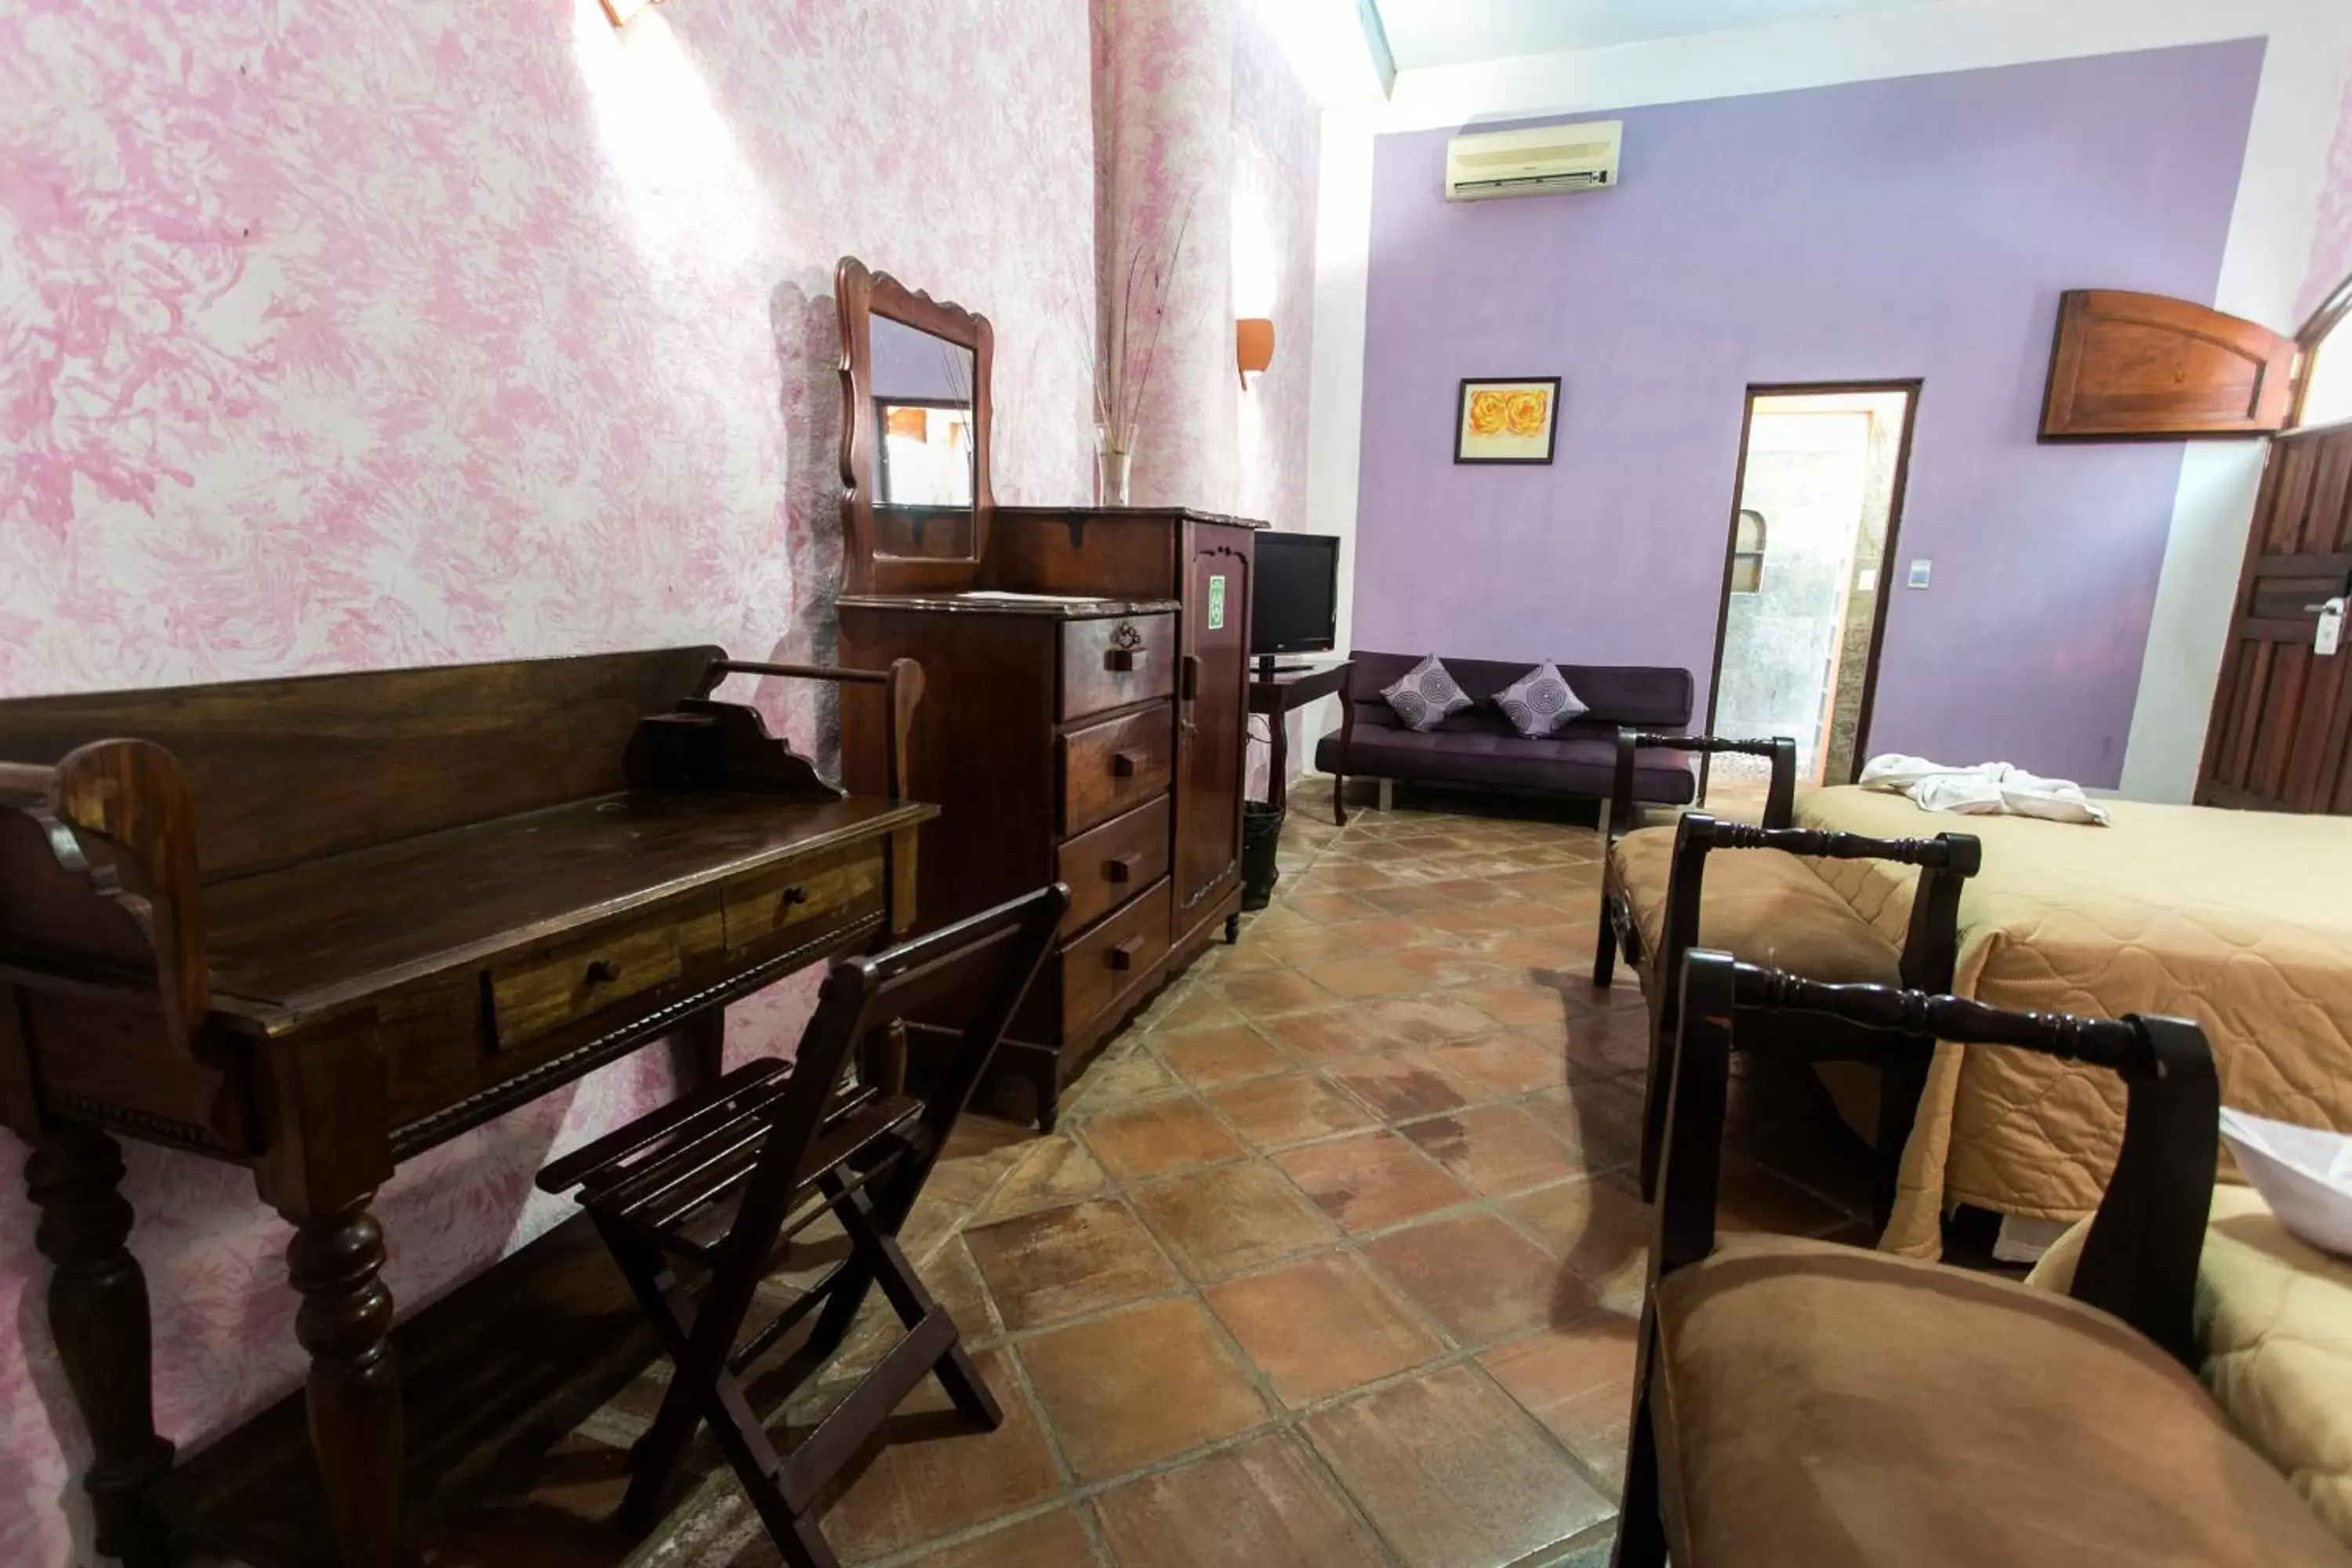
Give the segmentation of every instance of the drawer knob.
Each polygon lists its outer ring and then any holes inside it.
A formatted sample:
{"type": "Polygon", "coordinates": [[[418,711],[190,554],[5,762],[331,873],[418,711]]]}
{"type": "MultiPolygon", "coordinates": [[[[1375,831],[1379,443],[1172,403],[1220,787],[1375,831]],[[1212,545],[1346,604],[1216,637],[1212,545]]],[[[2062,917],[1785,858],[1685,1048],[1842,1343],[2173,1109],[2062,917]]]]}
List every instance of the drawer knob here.
{"type": "Polygon", "coordinates": [[[1123,883],[1130,881],[1142,858],[1141,852],[1131,852],[1126,855],[1107,860],[1104,868],[1105,879],[1114,883],[1123,883]]]}
{"type": "Polygon", "coordinates": [[[1130,777],[1135,775],[1138,770],[1138,760],[1134,754],[1122,752],[1112,754],[1110,761],[1111,773],[1118,777],[1130,777]]]}
{"type": "Polygon", "coordinates": [[[607,959],[597,959],[589,963],[583,976],[583,984],[593,987],[610,984],[618,980],[621,973],[621,967],[616,962],[607,959]]]}
{"type": "Polygon", "coordinates": [[[803,887],[796,885],[785,888],[779,896],[778,906],[779,912],[807,903],[809,896],[807,889],[803,887]]]}
{"type": "Polygon", "coordinates": [[[1143,949],[1144,940],[1140,935],[1128,939],[1106,950],[1105,962],[1110,970],[1125,972],[1132,969],[1136,959],[1143,949]]]}

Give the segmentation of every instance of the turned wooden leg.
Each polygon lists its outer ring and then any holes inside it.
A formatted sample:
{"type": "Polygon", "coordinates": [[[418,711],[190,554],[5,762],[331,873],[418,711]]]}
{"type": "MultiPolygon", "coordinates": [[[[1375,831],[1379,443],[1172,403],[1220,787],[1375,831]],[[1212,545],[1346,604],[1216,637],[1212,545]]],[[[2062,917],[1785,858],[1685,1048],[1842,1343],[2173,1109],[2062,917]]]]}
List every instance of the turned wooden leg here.
{"type": "Polygon", "coordinates": [[[359,1568],[390,1568],[404,1563],[402,1394],[395,1361],[386,1339],[394,1316],[392,1295],[378,1277],[385,1258],[381,1229],[362,1200],[339,1211],[299,1224],[287,1252],[290,1282],[302,1298],[296,1322],[297,1339],[312,1358],[306,1388],[310,1440],[343,1561],[359,1568]]]}
{"type": "Polygon", "coordinates": [[[140,1267],[126,1247],[133,1210],[119,1190],[124,1168],[116,1141],[92,1127],[60,1123],[40,1137],[26,1167],[29,1194],[41,1211],[35,1242],[53,1268],[47,1294],[51,1328],[69,1384],[91,1437],[95,1458],[83,1483],[94,1504],[97,1551],[139,1568],[167,1561],[166,1531],[145,1504],[144,1493],[171,1466],[174,1447],[154,1432],[152,1394],[152,1342],[148,1290],[140,1267]]]}

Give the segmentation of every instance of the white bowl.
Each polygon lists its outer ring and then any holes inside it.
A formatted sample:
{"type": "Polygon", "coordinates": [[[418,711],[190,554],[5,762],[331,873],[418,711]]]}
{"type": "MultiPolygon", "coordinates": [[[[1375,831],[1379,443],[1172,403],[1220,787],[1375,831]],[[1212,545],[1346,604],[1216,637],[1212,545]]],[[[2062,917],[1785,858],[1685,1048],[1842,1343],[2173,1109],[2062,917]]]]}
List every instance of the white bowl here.
{"type": "Polygon", "coordinates": [[[2340,1256],[2352,1257],[2352,1136],[2283,1123],[2224,1107],[2221,1114],[2221,1131],[2242,1172],[2291,1231],[2315,1247],[2340,1256]]]}

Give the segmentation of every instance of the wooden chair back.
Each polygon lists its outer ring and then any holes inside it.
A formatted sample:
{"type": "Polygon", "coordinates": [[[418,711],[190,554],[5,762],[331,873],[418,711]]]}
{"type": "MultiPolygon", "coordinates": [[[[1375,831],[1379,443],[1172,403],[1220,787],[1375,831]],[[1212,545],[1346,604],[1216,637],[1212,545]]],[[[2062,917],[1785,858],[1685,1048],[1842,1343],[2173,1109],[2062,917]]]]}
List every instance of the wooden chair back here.
{"type": "Polygon", "coordinates": [[[725,654],[712,646],[25,699],[0,702],[0,763],[55,765],[77,749],[106,740],[136,739],[160,745],[176,763],[193,825],[198,872],[206,882],[624,790],[624,752],[639,721],[696,696],[706,668],[725,654]]]}
{"type": "Polygon", "coordinates": [[[1974,835],[1946,833],[1928,838],[1885,839],[1831,830],[1763,826],[1721,820],[1700,812],[1680,818],[1665,900],[1662,952],[1653,958],[1666,996],[1675,994],[1683,955],[1697,945],[1706,858],[1716,850],[1768,849],[1818,859],[1881,859],[1921,868],[1903,952],[1903,982],[1916,990],[1948,991],[1951,985],[1958,935],[1958,904],[1966,881],[1981,868],[1981,843],[1974,835]]]}
{"type": "Polygon", "coordinates": [[[2027,1050],[2116,1072],[2127,1087],[2126,1120],[2122,1152],[2085,1239],[2071,1294],[2123,1320],[2188,1365],[2196,1361],[2191,1320],[2197,1273],[2218,1161],[2220,1089],[2210,1050],[2200,1028],[2183,1020],[2134,1016],[2115,1020],[2003,1011],[1966,999],[1885,986],[1822,984],[1703,950],[1690,954],[1685,963],[1681,1040],[1675,1057],[1667,1134],[1651,1256],[1652,1282],[1713,1252],[1729,1057],[1738,1032],[1764,1016],[1799,1014],[1858,1028],[2027,1050]]]}
{"type": "Polygon", "coordinates": [[[1638,750],[1648,748],[1704,755],[1741,754],[1767,759],[1770,768],[1762,824],[1768,827],[1787,827],[1792,819],[1795,782],[1795,742],[1790,736],[1747,740],[1620,728],[1616,734],[1612,788],[1605,832],[1611,844],[1638,826],[1638,805],[1634,797],[1634,773],[1638,750]]]}
{"type": "MultiPolygon", "coordinates": [[[[1728,823],[1703,814],[1687,814],[1680,820],[1666,893],[1660,951],[1652,956],[1651,1049],[1639,1174],[1644,1196],[1654,1194],[1665,1135],[1665,1085],[1677,1037],[1683,964],[1699,941],[1706,858],[1717,849],[1762,849],[1830,859],[1888,859],[1922,868],[1901,959],[1901,979],[1913,989],[1948,992],[1953,981],[1958,936],[1958,906],[1963,885],[1981,866],[1981,846],[1972,835],[1947,834],[1926,839],[1881,839],[1838,832],[1728,823]]],[[[1913,1126],[1935,1045],[1933,1037],[1915,1034],[1856,1035],[1812,1020],[1803,1027],[1809,1053],[1817,1059],[1863,1059],[1877,1067],[1881,1074],[1873,1203],[1874,1222],[1883,1227],[1894,1212],[1903,1152],[1913,1126]]]]}
{"type": "Polygon", "coordinates": [[[877,1223],[889,1234],[902,1222],[986,1068],[1053,941],[1070,896],[1066,885],[1055,883],[873,956],[847,956],[834,964],[800,1044],[791,1079],[772,1114],[772,1131],[746,1186],[734,1225],[721,1247],[764,1258],[799,1194],[819,1172],[814,1163],[821,1129],[838,1113],[841,1088],[854,1051],[863,1043],[902,1028],[911,1016],[954,1033],[956,1042],[924,1093],[920,1133],[874,1194],[877,1223]]]}

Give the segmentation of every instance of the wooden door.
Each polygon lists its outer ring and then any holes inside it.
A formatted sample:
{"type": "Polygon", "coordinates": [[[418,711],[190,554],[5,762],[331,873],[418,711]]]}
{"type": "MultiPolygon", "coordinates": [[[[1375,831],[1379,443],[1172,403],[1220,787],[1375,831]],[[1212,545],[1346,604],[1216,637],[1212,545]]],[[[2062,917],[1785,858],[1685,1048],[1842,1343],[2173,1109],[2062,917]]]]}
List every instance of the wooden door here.
{"type": "Polygon", "coordinates": [[[2197,798],[2202,804],[2312,813],[2352,814],[2352,767],[2347,767],[2347,742],[2352,742],[2352,652],[2320,653],[2315,646],[2323,604],[2352,590],[2352,427],[2339,425],[2276,437],[2267,457],[2230,639],[2218,685],[2197,798]]]}
{"type": "Polygon", "coordinates": [[[1178,721],[1174,932],[1179,944],[1191,936],[1220,898],[1238,882],[1245,744],[1247,642],[1254,549],[1249,530],[1188,521],[1183,545],[1184,577],[1178,721]]]}

